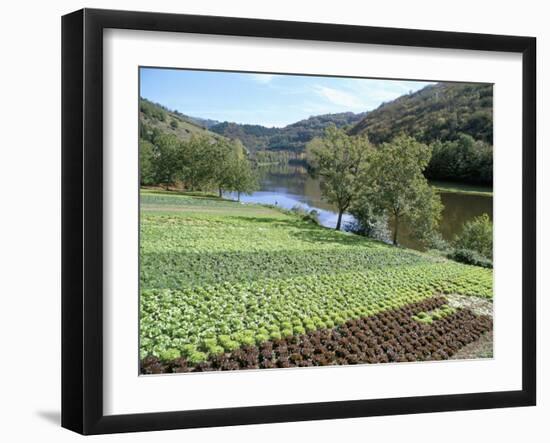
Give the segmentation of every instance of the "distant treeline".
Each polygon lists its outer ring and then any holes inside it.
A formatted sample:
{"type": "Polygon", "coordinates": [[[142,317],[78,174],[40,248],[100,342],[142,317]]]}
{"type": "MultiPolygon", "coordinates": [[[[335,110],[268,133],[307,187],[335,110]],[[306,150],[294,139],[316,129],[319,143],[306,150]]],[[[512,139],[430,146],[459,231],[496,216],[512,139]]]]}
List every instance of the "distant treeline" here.
{"type": "Polygon", "coordinates": [[[456,140],[442,142],[438,141],[431,144],[432,150],[432,156],[427,168],[424,173],[427,178],[436,180],[453,181],[492,186],[493,182],[493,150],[492,146],[482,141],[476,141],[469,135],[463,134],[459,134],[456,140]]]}
{"type": "Polygon", "coordinates": [[[224,122],[209,127],[210,130],[226,137],[236,139],[240,139],[247,148],[253,152],[258,150],[275,151],[286,151],[298,153],[303,153],[308,142],[315,137],[321,136],[326,128],[332,124],[339,128],[350,126],[360,121],[367,113],[356,114],[351,112],[338,113],[314,116],[286,126],[282,128],[269,128],[259,125],[240,124],[229,122],[224,122]]]}
{"type": "Polygon", "coordinates": [[[283,150],[279,151],[270,151],[262,150],[254,153],[254,158],[258,164],[265,164],[269,163],[305,165],[306,161],[306,157],[305,153],[297,153],[283,150]]]}

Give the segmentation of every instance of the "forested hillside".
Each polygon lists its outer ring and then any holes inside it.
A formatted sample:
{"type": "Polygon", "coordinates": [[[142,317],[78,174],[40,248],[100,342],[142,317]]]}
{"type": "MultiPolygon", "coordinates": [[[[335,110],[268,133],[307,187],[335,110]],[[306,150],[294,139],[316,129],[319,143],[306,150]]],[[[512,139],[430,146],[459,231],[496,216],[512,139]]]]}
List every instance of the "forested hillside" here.
{"type": "Polygon", "coordinates": [[[270,144],[270,137],[276,134],[279,128],[269,128],[259,125],[241,124],[227,121],[213,126],[210,128],[213,132],[231,139],[239,139],[250,151],[254,152],[260,150],[268,149],[270,144]]]}
{"type": "Polygon", "coordinates": [[[457,140],[461,134],[467,134],[476,139],[492,145],[493,131],[493,94],[492,85],[484,84],[441,83],[428,86],[412,94],[404,95],[373,110],[350,131],[351,134],[367,134],[371,142],[377,144],[389,141],[399,134],[404,133],[411,136],[422,142],[429,144],[437,140],[444,141],[457,140]]]}
{"type": "Polygon", "coordinates": [[[195,134],[205,134],[214,138],[219,137],[240,141],[258,162],[278,162],[303,158],[306,144],[314,138],[323,136],[326,128],[332,124],[339,128],[347,129],[350,135],[366,135],[374,146],[389,142],[399,135],[408,135],[432,147],[432,157],[424,175],[431,179],[486,185],[492,185],[493,171],[493,85],[461,83],[438,83],[384,104],[372,111],[358,114],[350,112],[314,116],[280,128],[229,122],[224,122],[187,116],[176,111],[172,111],[144,99],[140,100],[141,138],[150,140],[153,132],[170,133],[185,141],[195,134]]]}
{"type": "Polygon", "coordinates": [[[350,134],[357,135],[366,134],[371,142],[376,145],[393,140],[397,135],[405,134],[432,146],[433,151],[431,160],[425,173],[428,178],[435,179],[487,185],[492,185],[493,169],[493,94],[492,84],[441,83],[426,87],[415,93],[403,96],[378,108],[370,113],[350,130],[350,134]]]}
{"type": "Polygon", "coordinates": [[[354,124],[361,120],[367,113],[356,114],[348,111],[344,113],[339,113],[314,116],[286,126],[282,128],[269,128],[259,125],[252,125],[227,122],[222,123],[210,127],[210,130],[226,137],[240,139],[247,148],[253,152],[261,150],[284,151],[290,151],[296,153],[303,153],[306,143],[315,137],[322,135],[325,128],[332,124],[338,127],[343,127],[354,124]]]}

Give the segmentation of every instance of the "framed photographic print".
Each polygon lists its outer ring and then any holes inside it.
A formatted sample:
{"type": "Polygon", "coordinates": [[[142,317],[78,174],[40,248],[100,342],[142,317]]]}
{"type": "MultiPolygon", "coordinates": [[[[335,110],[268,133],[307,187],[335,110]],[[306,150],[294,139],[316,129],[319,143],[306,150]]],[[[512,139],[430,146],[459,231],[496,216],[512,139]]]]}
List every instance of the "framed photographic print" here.
{"type": "Polygon", "coordinates": [[[62,426],[83,434],[93,434],[535,405],[536,398],[535,285],[536,237],[535,190],[535,38],[217,17],[84,9],[62,17],[63,290],[62,295],[62,426]]]}

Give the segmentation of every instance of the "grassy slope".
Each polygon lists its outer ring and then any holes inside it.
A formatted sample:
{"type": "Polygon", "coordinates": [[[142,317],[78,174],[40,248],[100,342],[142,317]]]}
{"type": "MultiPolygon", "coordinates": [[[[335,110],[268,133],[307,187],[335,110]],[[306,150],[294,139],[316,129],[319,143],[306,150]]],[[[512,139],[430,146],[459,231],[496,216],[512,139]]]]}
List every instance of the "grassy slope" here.
{"type": "Polygon", "coordinates": [[[169,348],[189,356],[189,344],[195,345],[194,350],[208,351],[204,344],[210,340],[230,347],[237,343],[242,345],[318,328],[331,327],[350,318],[369,315],[423,299],[437,293],[457,293],[491,298],[492,294],[492,271],[442,260],[415,251],[395,248],[362,237],[323,228],[277,210],[256,205],[245,205],[212,197],[196,197],[142,191],[141,242],[141,355],[160,355],[169,348]]]}
{"type": "Polygon", "coordinates": [[[173,134],[182,140],[188,140],[193,135],[207,135],[213,138],[224,138],[221,136],[208,130],[192,121],[186,119],[180,115],[174,113],[162,108],[154,103],[148,102],[149,106],[159,112],[166,114],[165,120],[163,121],[153,116],[148,116],[140,111],[140,122],[152,128],[156,128],[167,134],[173,134]],[[177,121],[177,127],[173,128],[170,124],[172,120],[177,121]]]}

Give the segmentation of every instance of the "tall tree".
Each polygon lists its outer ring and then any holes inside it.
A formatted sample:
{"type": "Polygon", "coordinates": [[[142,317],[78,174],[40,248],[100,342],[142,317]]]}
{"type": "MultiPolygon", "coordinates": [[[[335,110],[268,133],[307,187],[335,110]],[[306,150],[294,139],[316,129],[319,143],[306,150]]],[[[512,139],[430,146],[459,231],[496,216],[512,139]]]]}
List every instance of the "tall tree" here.
{"type": "Polygon", "coordinates": [[[341,226],[342,215],[350,206],[357,197],[361,191],[362,177],[368,169],[369,160],[372,149],[367,137],[355,137],[347,135],[345,131],[332,125],[325,130],[324,138],[314,138],[307,146],[307,154],[309,162],[321,179],[321,190],[327,201],[335,205],[338,210],[338,216],[336,230],[340,230],[341,226]]]}
{"type": "Polygon", "coordinates": [[[139,154],[140,176],[140,185],[151,185],[156,183],[155,168],[154,147],[152,143],[144,139],[140,139],[139,144],[139,154]]]}
{"type": "Polygon", "coordinates": [[[211,187],[215,179],[215,170],[214,166],[217,158],[218,147],[215,140],[208,136],[204,135],[193,135],[190,140],[182,143],[181,159],[182,163],[181,172],[181,178],[188,190],[203,190],[211,187]]]}
{"type": "Polygon", "coordinates": [[[409,219],[417,234],[420,239],[428,238],[431,233],[435,232],[441,216],[442,204],[439,196],[436,192],[428,183],[423,173],[430,160],[431,154],[430,148],[411,137],[402,135],[396,138],[392,142],[382,144],[373,156],[369,173],[365,175],[364,185],[367,192],[363,195],[360,204],[371,205],[375,208],[377,212],[386,214],[393,222],[393,243],[397,246],[400,223],[404,217],[409,219]]]}
{"type": "Polygon", "coordinates": [[[250,162],[246,156],[234,155],[229,168],[229,176],[228,185],[230,190],[237,192],[238,200],[240,202],[241,193],[250,194],[258,189],[258,178],[256,172],[253,170],[250,162]]]}
{"type": "Polygon", "coordinates": [[[237,160],[246,157],[246,151],[244,146],[238,139],[234,140],[218,139],[212,149],[212,163],[214,182],[218,189],[219,197],[222,197],[223,190],[230,190],[234,182],[234,173],[233,168],[237,167],[237,160]]]}
{"type": "MultiPolygon", "coordinates": [[[[145,155],[148,148],[152,150],[149,156],[151,163],[150,167],[151,169],[150,176],[154,177],[153,182],[158,184],[169,185],[173,184],[177,179],[180,169],[181,162],[179,161],[180,156],[179,152],[181,148],[181,144],[175,135],[159,134],[155,138],[151,146],[147,145],[142,145],[145,155]]],[[[142,166],[148,166],[145,160],[142,166]]]]}

